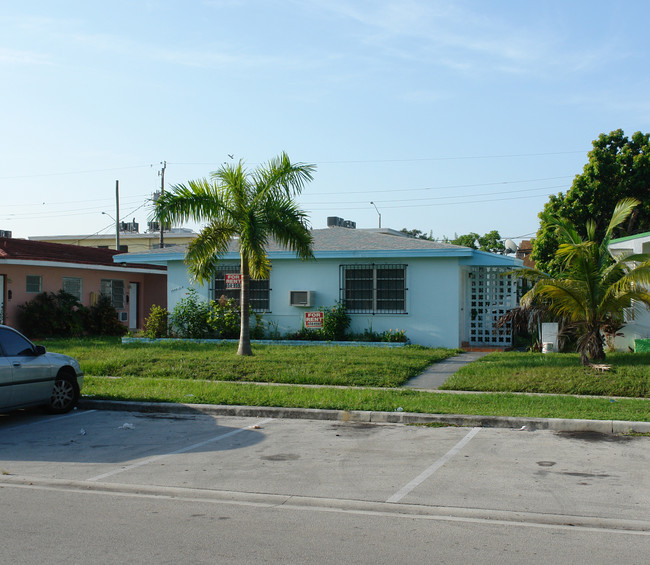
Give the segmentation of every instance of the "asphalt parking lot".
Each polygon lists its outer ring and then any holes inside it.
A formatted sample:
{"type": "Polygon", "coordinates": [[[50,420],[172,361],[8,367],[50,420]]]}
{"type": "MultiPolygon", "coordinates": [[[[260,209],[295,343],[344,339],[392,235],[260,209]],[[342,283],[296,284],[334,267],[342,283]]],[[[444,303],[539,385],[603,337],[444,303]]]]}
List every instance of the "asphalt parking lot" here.
{"type": "Polygon", "coordinates": [[[294,501],[318,499],[332,501],[411,505],[449,509],[486,515],[502,512],[538,514],[548,520],[569,515],[587,524],[591,519],[628,521],[633,529],[645,529],[650,521],[650,438],[600,434],[454,427],[437,428],[405,425],[259,418],[215,417],[200,413],[168,414],[87,410],[78,410],[68,415],[53,417],[36,412],[11,414],[0,419],[0,466],[3,481],[71,481],[90,486],[94,484],[190,488],[242,496],[249,494],[293,497],[294,501]]]}
{"type": "MultiPolygon", "coordinates": [[[[412,521],[435,520],[437,534],[463,523],[456,545],[462,548],[471,526],[478,527],[477,539],[503,531],[493,539],[541,553],[563,533],[574,541],[557,546],[572,553],[555,555],[559,559],[596,564],[632,552],[621,562],[636,562],[650,550],[650,438],[584,432],[468,427],[435,427],[357,422],[221,416],[189,412],[179,414],[82,409],[55,417],[33,410],[0,415],[0,501],[13,512],[11,521],[32,523],[31,496],[37,513],[51,497],[51,514],[57,517],[62,499],[72,504],[71,494],[84,497],[81,514],[90,513],[92,493],[121,499],[176,500],[176,506],[164,513],[179,512],[181,503],[240,507],[243,513],[259,508],[243,522],[256,525],[271,508],[274,513],[260,530],[271,536],[258,546],[270,552],[269,538],[278,545],[274,553],[240,554],[242,530],[231,531],[233,552],[242,559],[273,559],[295,545],[295,535],[288,543],[276,541],[288,534],[277,512],[291,518],[294,529],[305,524],[292,511],[313,516],[307,523],[325,522],[319,527],[332,537],[321,561],[328,563],[349,527],[367,529],[366,538],[376,536],[377,555],[387,558],[396,544],[386,547],[377,526],[363,521],[381,519],[404,536],[415,535],[415,542],[395,555],[421,559],[429,530],[419,531],[412,521]],[[580,553],[580,544],[591,545],[601,543],[600,560],[580,553]],[[515,532],[525,529],[547,529],[533,538],[515,532]],[[345,520],[352,520],[344,532],[335,532],[345,520]]],[[[95,513],[97,523],[111,520],[104,506],[95,513]]],[[[365,549],[356,556],[362,562],[374,560],[372,550],[365,549]]],[[[498,555],[502,561],[503,546],[495,547],[486,560],[498,555]]],[[[225,527],[218,548],[228,547],[225,527]]],[[[5,557],[14,560],[24,553],[9,553],[5,557]]],[[[146,539],[132,542],[134,546],[146,546],[146,539]]],[[[43,548],[51,547],[52,539],[43,539],[43,548]]],[[[86,545],[77,548],[80,555],[87,555],[86,545]]],[[[458,553],[449,554],[450,563],[460,558],[458,553]]],[[[311,562],[313,546],[303,562],[311,562]]],[[[285,558],[302,562],[294,553],[285,558]]],[[[124,509],[115,520],[124,521],[124,509]]],[[[98,548],[95,555],[102,557],[104,549],[98,548]]],[[[483,540],[474,549],[487,547],[483,540]]],[[[155,547],[174,535],[169,533],[155,547]]],[[[476,559],[476,552],[462,558],[476,559]]],[[[100,539],[102,530],[90,537],[100,539]]],[[[88,527],[88,518],[78,527],[88,527]]],[[[168,527],[176,533],[175,522],[168,527]]]]}

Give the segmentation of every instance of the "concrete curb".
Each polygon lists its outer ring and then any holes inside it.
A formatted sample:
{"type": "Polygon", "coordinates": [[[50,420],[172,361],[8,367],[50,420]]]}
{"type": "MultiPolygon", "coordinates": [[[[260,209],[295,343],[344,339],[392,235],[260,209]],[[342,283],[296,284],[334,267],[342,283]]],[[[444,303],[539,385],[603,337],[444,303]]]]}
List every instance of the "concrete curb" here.
{"type": "Polygon", "coordinates": [[[637,422],[631,421],[508,417],[473,415],[441,414],[427,414],[400,412],[351,411],[295,408],[224,405],[212,405],[96,400],[82,398],[79,404],[81,408],[106,410],[188,414],[199,413],[210,415],[250,417],[265,418],[263,417],[298,419],[327,420],[351,422],[417,424],[438,423],[465,427],[510,428],[522,429],[528,431],[543,430],[577,432],[594,432],[610,434],[631,433],[650,433],[650,422],[637,422]]]}

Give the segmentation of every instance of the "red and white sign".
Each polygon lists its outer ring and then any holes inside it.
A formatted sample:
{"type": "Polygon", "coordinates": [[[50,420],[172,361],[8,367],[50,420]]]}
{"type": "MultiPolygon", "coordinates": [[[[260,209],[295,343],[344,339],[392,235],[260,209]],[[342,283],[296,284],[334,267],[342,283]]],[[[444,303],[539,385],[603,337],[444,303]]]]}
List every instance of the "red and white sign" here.
{"type": "Polygon", "coordinates": [[[225,289],[241,289],[241,274],[231,274],[227,273],[225,276],[225,289]]]}
{"type": "Polygon", "coordinates": [[[312,329],[319,329],[323,327],[324,312],[320,311],[316,311],[312,312],[304,312],[304,324],[305,328],[312,329]]]}

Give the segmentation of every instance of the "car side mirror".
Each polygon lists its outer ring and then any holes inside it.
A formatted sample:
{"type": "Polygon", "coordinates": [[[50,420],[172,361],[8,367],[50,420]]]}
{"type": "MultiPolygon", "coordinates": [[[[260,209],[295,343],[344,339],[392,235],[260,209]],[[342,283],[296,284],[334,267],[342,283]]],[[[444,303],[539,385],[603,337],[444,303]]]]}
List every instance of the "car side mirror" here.
{"type": "Polygon", "coordinates": [[[40,345],[36,345],[35,347],[35,351],[36,355],[42,355],[46,353],[46,349],[44,346],[40,345]]]}

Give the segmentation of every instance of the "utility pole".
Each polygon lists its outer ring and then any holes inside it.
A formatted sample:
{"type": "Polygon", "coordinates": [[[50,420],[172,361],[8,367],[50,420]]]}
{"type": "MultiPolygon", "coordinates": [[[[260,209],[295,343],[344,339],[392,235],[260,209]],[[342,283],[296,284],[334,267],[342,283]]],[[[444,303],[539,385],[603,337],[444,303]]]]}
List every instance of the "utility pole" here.
{"type": "Polygon", "coordinates": [[[119,251],[120,249],[120,226],[119,217],[120,219],[119,210],[119,180],[116,180],[115,190],[116,192],[116,214],[115,218],[116,226],[116,250],[119,251]]]}
{"type": "MultiPolygon", "coordinates": [[[[164,178],[165,174],[166,165],[166,161],[161,162],[162,168],[159,174],[161,177],[161,196],[164,196],[165,188],[164,178]]],[[[164,248],[164,228],[162,219],[159,218],[160,230],[160,248],[164,248]]]]}

